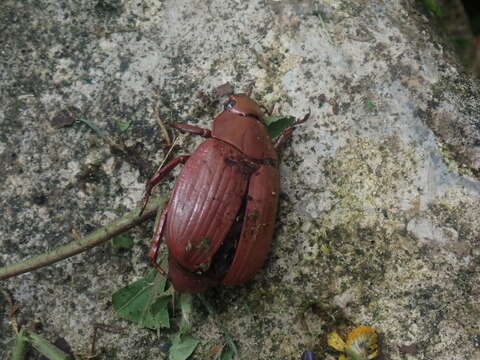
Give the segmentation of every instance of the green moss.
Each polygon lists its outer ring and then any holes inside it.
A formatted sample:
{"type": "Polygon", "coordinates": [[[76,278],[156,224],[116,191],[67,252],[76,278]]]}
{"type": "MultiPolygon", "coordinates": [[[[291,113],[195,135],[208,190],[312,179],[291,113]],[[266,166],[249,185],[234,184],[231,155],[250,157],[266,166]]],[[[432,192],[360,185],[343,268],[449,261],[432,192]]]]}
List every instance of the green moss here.
{"type": "Polygon", "coordinates": [[[332,195],[332,207],[320,217],[311,223],[308,236],[314,242],[309,244],[310,252],[303,257],[299,278],[307,284],[311,284],[329,298],[345,292],[354,292],[358,299],[362,299],[362,307],[375,300],[371,292],[374,287],[385,281],[386,265],[392,257],[392,249],[402,236],[406,220],[404,212],[400,209],[401,193],[408,189],[417,170],[415,149],[402,143],[394,136],[380,143],[368,138],[359,138],[338,149],[335,156],[325,161],[323,168],[329,181],[324,191],[332,195]],[[324,274],[319,282],[318,274],[324,274]]]}
{"type": "Polygon", "coordinates": [[[370,100],[366,98],[363,101],[364,109],[368,112],[375,112],[376,108],[376,105],[370,100]]]}
{"type": "Polygon", "coordinates": [[[392,137],[380,144],[366,138],[360,138],[340,149],[335,158],[328,159],[323,166],[332,184],[326,189],[334,196],[334,205],[327,215],[322,217],[320,225],[323,233],[341,227],[347,234],[359,228],[368,228],[386,221],[385,216],[381,209],[394,209],[399,205],[395,197],[399,189],[408,186],[407,180],[415,170],[415,156],[413,148],[408,148],[402,144],[400,144],[396,138],[392,137]]]}
{"type": "Polygon", "coordinates": [[[442,6],[439,4],[437,0],[422,0],[424,7],[432,14],[438,17],[442,17],[444,15],[444,11],[442,6]]]}

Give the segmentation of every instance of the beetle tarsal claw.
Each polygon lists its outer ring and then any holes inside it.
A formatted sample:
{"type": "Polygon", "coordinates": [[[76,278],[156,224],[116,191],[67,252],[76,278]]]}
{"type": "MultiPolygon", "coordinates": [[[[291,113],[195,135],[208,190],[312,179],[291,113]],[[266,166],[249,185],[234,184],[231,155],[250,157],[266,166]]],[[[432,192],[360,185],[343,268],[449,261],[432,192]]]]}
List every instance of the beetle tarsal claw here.
{"type": "Polygon", "coordinates": [[[138,216],[141,217],[145,210],[146,206],[147,206],[149,197],[148,198],[146,192],[143,197],[141,210],[140,211],[138,216]]]}

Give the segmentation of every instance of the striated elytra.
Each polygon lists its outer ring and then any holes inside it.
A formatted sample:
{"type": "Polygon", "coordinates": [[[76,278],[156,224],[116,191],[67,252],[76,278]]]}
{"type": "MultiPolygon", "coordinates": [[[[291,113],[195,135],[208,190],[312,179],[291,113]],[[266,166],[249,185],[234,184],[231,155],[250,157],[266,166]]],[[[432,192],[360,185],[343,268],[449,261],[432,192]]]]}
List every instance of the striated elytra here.
{"type": "Polygon", "coordinates": [[[148,256],[152,263],[160,272],[165,273],[156,262],[160,243],[164,235],[169,252],[169,265],[168,276],[176,290],[183,292],[200,292],[219,284],[240,284],[252,278],[262,265],[269,251],[276,217],[279,189],[279,179],[277,150],[292,133],[296,125],[306,120],[308,115],[283,131],[274,144],[267,131],[261,107],[246,95],[230,95],[224,104],[224,110],[214,119],[212,131],[183,123],[172,123],[177,130],[202,136],[207,139],[190,155],[184,155],[172,160],[156,172],[147,182],[145,196],[145,205],[153,188],[177,165],[184,164],[167,205],[163,210],[157,225],[148,256]]]}

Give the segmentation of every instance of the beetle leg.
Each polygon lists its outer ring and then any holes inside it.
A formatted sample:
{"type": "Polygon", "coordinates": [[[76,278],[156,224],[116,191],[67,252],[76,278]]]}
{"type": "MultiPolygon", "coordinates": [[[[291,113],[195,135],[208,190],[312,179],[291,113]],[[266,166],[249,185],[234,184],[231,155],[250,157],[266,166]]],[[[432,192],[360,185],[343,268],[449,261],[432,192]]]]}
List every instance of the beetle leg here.
{"type": "Polygon", "coordinates": [[[185,155],[176,158],[172,160],[164,166],[157,170],[152,177],[148,180],[145,188],[145,192],[144,196],[142,209],[139,216],[141,216],[147,204],[153,188],[155,186],[166,176],[180,163],[184,164],[188,159],[191,155],[185,155]]]}
{"type": "Polygon", "coordinates": [[[264,105],[260,105],[260,106],[265,112],[268,116],[271,116],[274,110],[275,104],[271,104],[273,105],[269,108],[268,108],[264,105]]]}
{"type": "Polygon", "coordinates": [[[292,134],[296,127],[298,125],[307,121],[310,115],[309,111],[302,119],[298,119],[289,127],[282,131],[282,132],[278,137],[276,141],[274,146],[277,151],[292,134]]]}
{"type": "Polygon", "coordinates": [[[169,125],[183,132],[185,132],[190,133],[195,135],[199,135],[205,138],[210,138],[211,136],[211,131],[207,129],[201,128],[196,126],[183,123],[174,122],[169,125]]]}
{"type": "Polygon", "coordinates": [[[147,255],[150,261],[152,266],[160,273],[166,277],[167,275],[165,271],[158,265],[157,260],[159,247],[162,239],[165,227],[166,218],[168,210],[168,204],[163,210],[155,230],[154,236],[153,236],[149,251],[147,255]]]}

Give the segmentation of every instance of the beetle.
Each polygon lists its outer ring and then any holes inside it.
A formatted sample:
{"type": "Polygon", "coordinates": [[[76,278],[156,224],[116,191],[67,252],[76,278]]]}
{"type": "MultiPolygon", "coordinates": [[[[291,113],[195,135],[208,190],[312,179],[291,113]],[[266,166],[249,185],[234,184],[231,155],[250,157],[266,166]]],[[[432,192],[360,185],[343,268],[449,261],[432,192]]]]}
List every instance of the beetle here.
{"type": "Polygon", "coordinates": [[[177,291],[195,293],[220,284],[233,285],[243,283],[252,278],[262,265],[269,250],[274,228],[279,194],[279,178],[277,150],[292,133],[297,125],[307,120],[309,114],[295,122],[281,133],[274,144],[267,131],[263,108],[246,94],[229,95],[225,102],[223,111],[214,118],[212,131],[184,123],[171,123],[173,127],[183,132],[202,136],[207,139],[191,154],[177,157],[162,167],[147,181],[144,199],[145,207],[153,188],[179,164],[184,164],[168,202],[162,211],[147,255],[154,267],[165,276],[165,272],[157,263],[159,247],[164,234],[169,254],[168,277],[177,291]]]}

